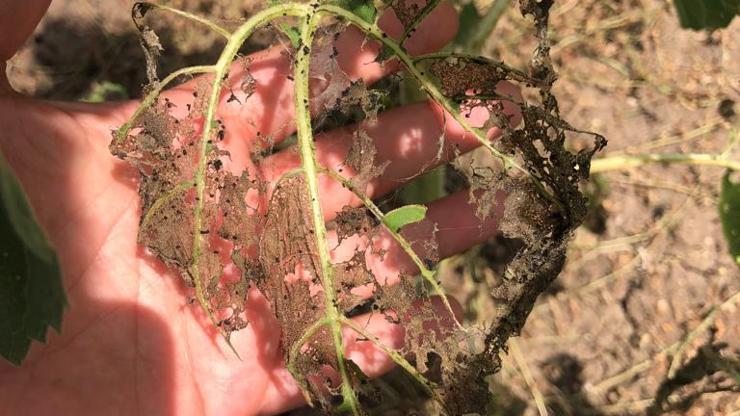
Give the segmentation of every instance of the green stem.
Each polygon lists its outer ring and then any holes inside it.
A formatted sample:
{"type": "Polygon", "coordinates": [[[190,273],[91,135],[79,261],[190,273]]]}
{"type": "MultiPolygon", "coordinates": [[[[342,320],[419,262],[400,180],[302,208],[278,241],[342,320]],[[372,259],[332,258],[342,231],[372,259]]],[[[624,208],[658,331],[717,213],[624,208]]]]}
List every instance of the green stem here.
{"type": "Polygon", "coordinates": [[[205,66],[194,66],[180,69],[170,74],[163,80],[157,83],[149,92],[126,123],[116,130],[115,135],[115,142],[122,142],[128,135],[130,131],[143,113],[153,105],[165,87],[180,76],[187,75],[192,75],[213,72],[217,69],[215,65],[209,65],[205,66]]]}
{"type": "Polygon", "coordinates": [[[231,33],[227,30],[219,25],[205,18],[180,10],[164,5],[147,2],[138,2],[134,7],[135,10],[137,6],[141,5],[170,12],[198,23],[206,26],[223,37],[228,40],[231,38],[231,33]]]}
{"type": "Polygon", "coordinates": [[[141,229],[146,229],[154,214],[163,206],[167,203],[173,198],[186,190],[191,188],[193,184],[190,180],[186,182],[183,182],[177,185],[155,201],[150,207],[147,211],[146,214],[142,220],[140,226],[141,229]]]}
{"type": "Polygon", "coordinates": [[[415,178],[404,186],[401,193],[402,201],[406,204],[425,204],[444,197],[448,194],[445,189],[446,165],[440,165],[435,168],[415,178]]]}
{"type": "Polygon", "coordinates": [[[194,234],[192,254],[193,259],[190,270],[195,286],[196,298],[211,320],[215,325],[216,321],[205,297],[203,285],[200,278],[199,261],[204,245],[204,239],[201,232],[203,228],[203,213],[206,181],[205,177],[208,151],[212,148],[210,144],[216,111],[221,95],[223,80],[227,76],[231,64],[245,40],[259,27],[278,17],[290,15],[295,16],[305,15],[307,11],[307,6],[289,3],[289,4],[274,6],[254,15],[231,35],[215,67],[215,75],[206,111],[204,115],[202,139],[200,143],[198,165],[195,175],[196,201],[194,209],[194,234]]]}
{"type": "Polygon", "coordinates": [[[591,172],[594,173],[616,170],[624,170],[632,168],[644,166],[650,164],[688,164],[721,167],[733,170],[740,170],[740,162],[724,158],[720,155],[704,154],[682,153],[648,153],[644,154],[615,156],[596,159],[591,162],[591,172]]]}
{"type": "Polygon", "coordinates": [[[309,110],[309,77],[310,53],[316,26],[319,20],[320,13],[306,15],[305,21],[301,26],[301,38],[303,45],[296,51],[295,80],[295,95],[297,139],[301,163],[305,178],[319,260],[321,267],[321,278],[324,296],[326,317],[333,341],[337,358],[337,368],[342,381],[341,388],[343,399],[342,407],[348,407],[355,416],[360,414],[358,399],[352,387],[345,363],[343,342],[341,330],[341,321],[342,313],[338,310],[334,283],[333,268],[329,251],[323,214],[320,203],[318,176],[319,172],[309,110]]]}
{"type": "Polygon", "coordinates": [[[329,323],[329,319],[325,317],[315,322],[309,327],[306,329],[301,337],[297,342],[292,345],[289,351],[287,367],[292,370],[292,363],[294,363],[299,353],[304,344],[309,341],[312,336],[316,334],[316,332],[329,323]]]}

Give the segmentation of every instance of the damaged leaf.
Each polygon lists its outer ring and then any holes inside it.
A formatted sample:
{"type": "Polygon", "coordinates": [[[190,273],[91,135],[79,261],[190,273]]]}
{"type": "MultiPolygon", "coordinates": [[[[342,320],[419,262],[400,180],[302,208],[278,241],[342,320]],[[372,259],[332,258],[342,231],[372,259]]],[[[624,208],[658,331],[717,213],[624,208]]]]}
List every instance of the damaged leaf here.
{"type": "MultiPolygon", "coordinates": [[[[453,162],[467,182],[471,204],[480,220],[498,218],[504,236],[518,241],[522,246],[504,271],[505,281],[491,290],[499,311],[491,322],[463,327],[441,286],[435,265],[439,260],[439,227],[426,219],[427,207],[420,205],[399,206],[388,200],[382,211],[366,193],[391,162],[379,159],[374,140],[358,125],[347,139],[347,155],[334,171],[318,164],[314,135],[328,127],[356,120],[375,124],[384,94],[347,75],[340,66],[335,42],[350,20],[377,35],[377,3],[392,7],[404,27],[403,42],[438,2],[395,0],[380,2],[338,0],[331,3],[350,11],[357,19],[322,19],[331,14],[319,3],[287,5],[302,24],[298,30],[286,12],[279,24],[294,48],[283,52],[292,62],[298,149],[301,166],[268,184],[260,176],[268,157],[251,157],[255,169],[233,171],[226,124],[220,117],[219,99],[232,107],[245,105],[256,93],[257,80],[249,74],[249,59],[241,62],[246,76],[240,85],[230,85],[228,69],[232,56],[222,56],[215,68],[216,75],[202,79],[184,116],[165,98],[155,97],[116,135],[110,151],[139,170],[142,214],[138,239],[152,254],[175,269],[225,337],[249,324],[245,313],[248,289],[258,289],[269,302],[281,330],[280,346],[283,360],[309,403],[321,406],[324,411],[360,413],[357,403],[371,407],[380,397],[360,367],[346,356],[341,341],[349,333],[384,350],[434,400],[437,413],[453,415],[484,412],[490,397],[487,379],[501,368],[500,356],[508,338],[519,333],[537,298],[561,271],[569,238],[585,217],[585,200],[578,186],[589,177],[590,158],[606,144],[604,137],[578,130],[563,120],[551,89],[557,77],[550,62],[547,28],[551,1],[520,0],[521,13],[533,16],[538,43],[526,72],[489,59],[445,53],[414,61],[386,35],[378,36],[387,51],[397,50],[401,61],[418,67],[414,72],[420,87],[460,121],[480,107],[490,114],[481,129],[463,126],[478,139],[489,128],[498,127],[504,136],[494,144],[482,142],[493,153],[517,162],[518,171],[496,161],[480,165],[458,160],[453,162]],[[340,211],[325,229],[320,199],[325,177],[336,179],[357,197],[340,211]],[[365,313],[380,315],[391,325],[403,326],[404,338],[400,348],[391,348],[349,319],[365,313]],[[539,91],[539,102],[521,102],[497,92],[503,80],[539,91]],[[594,142],[575,153],[568,150],[567,139],[576,134],[592,136],[594,142]],[[522,123],[513,126],[503,108],[506,100],[521,109],[522,123]],[[231,87],[245,93],[237,99],[231,87]],[[393,233],[376,232],[384,226],[393,233]]],[[[154,60],[162,47],[139,21],[151,81],[148,91],[159,91],[154,60]]],[[[440,153],[447,144],[440,138],[440,153]]]]}

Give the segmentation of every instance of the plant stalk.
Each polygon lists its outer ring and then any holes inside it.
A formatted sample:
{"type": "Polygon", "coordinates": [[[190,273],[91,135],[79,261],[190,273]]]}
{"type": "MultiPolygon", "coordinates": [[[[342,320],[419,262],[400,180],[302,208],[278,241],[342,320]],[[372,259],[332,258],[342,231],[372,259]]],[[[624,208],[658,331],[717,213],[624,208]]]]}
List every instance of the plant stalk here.
{"type": "MultiPolygon", "coordinates": [[[[203,213],[205,194],[207,159],[208,152],[211,148],[210,143],[215,122],[215,115],[221,96],[223,81],[228,74],[231,64],[245,40],[259,27],[280,16],[287,15],[301,15],[306,13],[305,6],[301,7],[294,4],[286,4],[272,7],[254,15],[231,35],[215,67],[215,74],[206,112],[204,115],[202,135],[198,150],[198,165],[195,175],[196,200],[194,210],[194,233],[192,253],[193,260],[189,268],[195,287],[196,298],[211,320],[216,325],[216,320],[205,297],[204,288],[200,277],[199,260],[207,242],[203,237],[203,213]]],[[[227,344],[236,352],[227,337],[227,344]]]]}
{"type": "Polygon", "coordinates": [[[444,108],[461,127],[475,137],[477,141],[493,155],[502,161],[504,169],[513,168],[521,172],[532,179],[532,183],[536,186],[541,195],[563,210],[563,204],[549,192],[545,188],[541,182],[532,176],[528,170],[518,164],[514,158],[501,152],[490,143],[484,130],[470,126],[463,115],[458,111],[450,100],[438,89],[427,75],[415,66],[415,60],[404,51],[403,47],[389,37],[375,25],[369,24],[349,11],[337,6],[326,4],[319,8],[347,20],[369,35],[375,38],[392,50],[405,67],[419,82],[423,90],[438,104],[444,108]]]}
{"type": "Polygon", "coordinates": [[[196,22],[205,26],[217,33],[227,40],[231,39],[231,33],[227,30],[214,22],[210,20],[197,15],[174,8],[165,5],[147,2],[138,2],[137,5],[145,5],[152,8],[164,10],[166,11],[196,22]]]}
{"type": "Polygon", "coordinates": [[[632,168],[644,166],[650,164],[688,164],[721,167],[733,170],[740,170],[740,162],[724,158],[721,155],[685,153],[646,153],[642,154],[606,157],[591,161],[591,172],[594,173],[617,170],[624,170],[632,168]]]}
{"type": "Polygon", "coordinates": [[[296,52],[295,79],[295,95],[297,139],[301,164],[306,182],[308,197],[321,271],[320,275],[323,289],[325,305],[325,314],[333,341],[337,358],[337,368],[342,381],[341,388],[343,399],[342,407],[348,407],[352,414],[360,415],[359,404],[355,392],[352,388],[345,362],[341,319],[342,315],[337,307],[333,268],[329,251],[323,212],[320,203],[320,199],[318,178],[319,172],[309,110],[309,102],[310,98],[309,81],[310,53],[316,27],[321,15],[319,12],[306,15],[304,22],[301,26],[301,39],[302,45],[296,52]]]}

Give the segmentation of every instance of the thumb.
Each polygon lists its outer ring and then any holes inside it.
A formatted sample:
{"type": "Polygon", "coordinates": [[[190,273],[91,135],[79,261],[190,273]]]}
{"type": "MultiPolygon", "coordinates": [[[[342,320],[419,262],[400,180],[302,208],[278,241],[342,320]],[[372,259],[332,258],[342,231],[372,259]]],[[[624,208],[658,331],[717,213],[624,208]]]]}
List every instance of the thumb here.
{"type": "Polygon", "coordinates": [[[12,57],[22,44],[34,30],[41,18],[47,10],[51,0],[27,0],[23,1],[9,0],[0,0],[0,61],[6,61],[12,57]]]}
{"type": "Polygon", "coordinates": [[[33,31],[48,8],[51,0],[26,0],[22,1],[12,0],[0,0],[0,93],[11,91],[5,72],[5,62],[13,56],[33,31]]]}

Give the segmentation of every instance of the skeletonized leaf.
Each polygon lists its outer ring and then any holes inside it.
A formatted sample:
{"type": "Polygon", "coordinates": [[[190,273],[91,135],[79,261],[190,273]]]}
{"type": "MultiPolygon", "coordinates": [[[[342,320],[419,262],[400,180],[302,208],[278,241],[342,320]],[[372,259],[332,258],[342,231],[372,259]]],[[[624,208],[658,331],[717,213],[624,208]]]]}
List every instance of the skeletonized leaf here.
{"type": "Polygon", "coordinates": [[[167,100],[160,101],[141,115],[134,126],[140,130],[135,135],[128,130],[121,140],[115,139],[111,146],[113,153],[139,169],[141,177],[142,216],[138,239],[164,262],[178,269],[184,281],[195,289],[195,297],[213,322],[220,328],[227,339],[230,333],[247,325],[241,314],[246,302],[245,276],[233,279],[224,277],[223,270],[229,258],[240,254],[254,237],[255,216],[249,216],[244,195],[257,185],[245,173],[237,177],[223,168],[223,160],[228,154],[218,146],[226,133],[224,124],[219,120],[213,123],[215,127],[205,136],[194,127],[199,121],[194,114],[198,111],[206,111],[201,97],[207,97],[210,90],[202,87],[194,96],[190,114],[179,120],[171,115],[167,100]],[[229,242],[229,256],[222,256],[223,242],[229,242]]]}
{"type": "Polygon", "coordinates": [[[392,230],[396,232],[401,228],[406,225],[418,222],[424,219],[427,210],[426,206],[413,204],[415,205],[407,205],[393,210],[387,213],[384,218],[384,223],[392,230]]]}
{"type": "Polygon", "coordinates": [[[729,171],[724,176],[722,181],[719,205],[719,212],[724,234],[728,244],[730,252],[735,262],[740,264],[740,182],[733,180],[729,171]]]}

